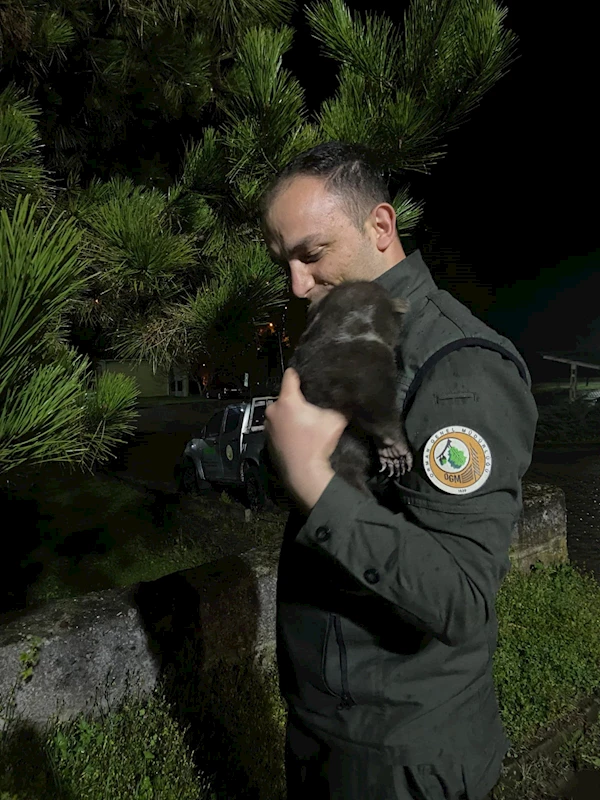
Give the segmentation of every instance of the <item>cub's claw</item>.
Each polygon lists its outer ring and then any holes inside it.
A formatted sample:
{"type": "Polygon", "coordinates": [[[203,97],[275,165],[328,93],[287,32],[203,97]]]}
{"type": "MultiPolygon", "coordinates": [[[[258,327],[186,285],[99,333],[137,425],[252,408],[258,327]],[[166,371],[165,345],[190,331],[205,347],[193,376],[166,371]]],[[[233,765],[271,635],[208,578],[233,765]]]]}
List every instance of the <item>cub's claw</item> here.
{"type": "Polygon", "coordinates": [[[404,442],[396,442],[379,449],[380,463],[381,464],[380,473],[387,470],[387,477],[399,477],[412,469],[413,460],[412,455],[404,442]]]}

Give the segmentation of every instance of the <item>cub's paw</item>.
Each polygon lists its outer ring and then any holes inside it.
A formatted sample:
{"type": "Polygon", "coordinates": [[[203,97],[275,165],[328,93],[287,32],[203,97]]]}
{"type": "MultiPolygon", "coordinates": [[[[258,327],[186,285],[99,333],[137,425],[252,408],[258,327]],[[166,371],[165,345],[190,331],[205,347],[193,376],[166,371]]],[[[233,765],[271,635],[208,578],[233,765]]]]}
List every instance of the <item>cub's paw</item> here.
{"type": "Polygon", "coordinates": [[[381,466],[380,473],[387,470],[387,477],[398,477],[411,470],[413,463],[413,457],[407,444],[403,441],[397,441],[390,444],[386,443],[385,446],[378,448],[379,457],[381,466]]]}

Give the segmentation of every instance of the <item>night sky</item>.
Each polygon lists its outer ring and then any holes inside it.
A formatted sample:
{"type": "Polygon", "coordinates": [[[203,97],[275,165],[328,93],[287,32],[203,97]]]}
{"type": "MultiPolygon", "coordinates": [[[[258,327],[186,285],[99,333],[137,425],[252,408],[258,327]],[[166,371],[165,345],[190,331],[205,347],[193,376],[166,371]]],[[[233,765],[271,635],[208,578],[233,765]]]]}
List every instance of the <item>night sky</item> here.
{"type": "MultiPolygon", "coordinates": [[[[600,239],[598,229],[596,127],[592,122],[597,85],[592,22],[579,14],[558,14],[522,0],[509,0],[507,24],[519,36],[517,59],[508,72],[483,99],[468,121],[448,138],[448,155],[431,169],[431,176],[409,176],[412,195],[425,201],[425,225],[437,233],[437,249],[449,250],[457,264],[444,284],[490,325],[511,338],[526,356],[535,380],[567,376],[567,368],[541,361],[538,350],[597,349],[600,356],[600,239]]],[[[307,90],[307,100],[313,109],[335,90],[335,64],[319,55],[319,45],[309,36],[300,10],[292,20],[297,32],[291,66],[307,90]],[[316,65],[319,82],[310,81],[316,65]]],[[[400,23],[405,5],[354,1],[347,4],[355,10],[384,10],[400,23]]],[[[417,232],[416,246],[423,248],[428,234],[417,232]]]]}

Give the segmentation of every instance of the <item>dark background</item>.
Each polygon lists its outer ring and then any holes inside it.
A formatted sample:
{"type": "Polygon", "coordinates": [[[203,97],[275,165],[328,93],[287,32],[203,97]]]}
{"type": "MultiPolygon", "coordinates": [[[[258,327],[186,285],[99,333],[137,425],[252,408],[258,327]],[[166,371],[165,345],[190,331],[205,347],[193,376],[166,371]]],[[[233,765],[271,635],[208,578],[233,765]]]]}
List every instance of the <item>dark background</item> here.
{"type": "MultiPolygon", "coordinates": [[[[510,0],[506,25],[518,35],[517,58],[505,76],[490,90],[465,124],[449,136],[447,156],[425,176],[414,174],[409,177],[412,196],[425,201],[424,223],[415,233],[414,241],[405,241],[407,251],[420,247],[436,279],[496,329],[510,337],[527,358],[534,381],[568,377],[568,366],[543,362],[538,351],[581,349],[600,351],[600,244],[598,232],[596,129],[592,122],[597,85],[592,20],[564,5],[560,14],[545,6],[510,0]]],[[[298,32],[287,63],[306,88],[308,105],[313,109],[336,89],[336,65],[319,54],[319,44],[310,37],[301,3],[292,23],[298,32]]],[[[351,9],[382,11],[401,24],[406,3],[361,2],[349,1],[351,9]]]]}

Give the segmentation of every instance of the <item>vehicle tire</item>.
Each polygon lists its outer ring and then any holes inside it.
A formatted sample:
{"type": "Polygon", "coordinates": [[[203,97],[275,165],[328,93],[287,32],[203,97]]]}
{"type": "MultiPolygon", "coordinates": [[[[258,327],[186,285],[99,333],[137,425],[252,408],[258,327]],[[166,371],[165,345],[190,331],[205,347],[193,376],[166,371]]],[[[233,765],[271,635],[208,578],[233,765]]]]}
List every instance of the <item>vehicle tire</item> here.
{"type": "Polygon", "coordinates": [[[179,481],[179,487],[181,492],[187,494],[196,495],[200,493],[201,483],[198,477],[195,465],[192,459],[188,457],[185,457],[182,462],[180,470],[179,481]]]}
{"type": "Polygon", "coordinates": [[[245,480],[246,498],[248,506],[253,510],[257,510],[265,508],[267,501],[267,495],[261,473],[258,467],[254,464],[250,464],[245,466],[245,480]]]}

